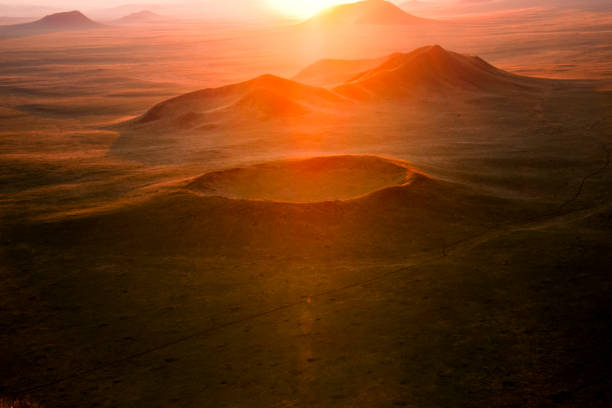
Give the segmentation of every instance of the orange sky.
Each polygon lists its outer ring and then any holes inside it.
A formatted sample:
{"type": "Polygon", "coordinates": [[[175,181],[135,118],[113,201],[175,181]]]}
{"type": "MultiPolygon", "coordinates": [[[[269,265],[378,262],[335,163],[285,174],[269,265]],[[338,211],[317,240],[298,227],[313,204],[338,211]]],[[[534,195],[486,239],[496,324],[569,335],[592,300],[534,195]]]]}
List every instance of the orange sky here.
{"type": "MultiPolygon", "coordinates": [[[[238,14],[242,12],[250,13],[259,10],[274,10],[282,14],[292,15],[298,17],[306,17],[325,7],[342,3],[352,2],[358,0],[226,0],[222,1],[214,0],[109,0],[102,2],[95,0],[32,0],[32,2],[19,0],[5,0],[0,3],[0,15],[9,14],[6,10],[11,9],[15,13],[19,14],[18,9],[24,9],[36,10],[32,5],[39,6],[39,10],[70,10],[75,9],[83,11],[93,11],[128,5],[142,5],[143,9],[169,10],[173,9],[180,15],[182,10],[190,9],[199,14],[226,12],[238,14]]],[[[402,2],[401,0],[390,0],[398,4],[402,2]]],[[[443,0],[424,0],[428,1],[445,1],[443,0]]]]}
{"type": "MultiPolygon", "coordinates": [[[[195,18],[251,18],[256,19],[264,15],[270,16],[272,11],[287,17],[306,18],[323,8],[330,5],[358,0],[189,0],[107,0],[103,1],[91,0],[0,0],[0,17],[39,17],[60,11],[79,10],[93,18],[104,19],[118,18],[137,11],[150,10],[169,16],[195,18]]],[[[441,15],[451,15],[478,12],[491,12],[510,9],[533,7],[559,7],[568,9],[603,10],[612,11],[610,0],[389,0],[398,5],[409,4],[405,10],[418,14],[428,15],[426,9],[442,11],[441,15]]]]}

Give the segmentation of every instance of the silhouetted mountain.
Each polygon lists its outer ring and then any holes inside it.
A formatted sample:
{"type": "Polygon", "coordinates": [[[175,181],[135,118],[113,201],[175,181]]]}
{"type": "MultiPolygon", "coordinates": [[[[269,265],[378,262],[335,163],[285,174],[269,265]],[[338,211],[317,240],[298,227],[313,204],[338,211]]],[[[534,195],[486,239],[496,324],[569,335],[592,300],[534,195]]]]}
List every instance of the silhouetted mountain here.
{"type": "Polygon", "coordinates": [[[139,24],[159,22],[168,21],[169,19],[165,17],[155,13],[148,10],[144,10],[138,12],[132,13],[115,21],[116,24],[139,24]]]}
{"type": "Polygon", "coordinates": [[[70,11],[49,15],[39,20],[33,22],[0,27],[0,38],[18,37],[56,32],[75,30],[86,30],[104,27],[103,25],[93,21],[78,11],[70,11]]]}
{"type": "Polygon", "coordinates": [[[359,2],[339,5],[328,8],[322,11],[306,22],[310,24],[327,25],[350,24],[402,25],[418,24],[430,21],[425,19],[414,16],[404,11],[392,3],[384,0],[367,0],[359,2]]]}

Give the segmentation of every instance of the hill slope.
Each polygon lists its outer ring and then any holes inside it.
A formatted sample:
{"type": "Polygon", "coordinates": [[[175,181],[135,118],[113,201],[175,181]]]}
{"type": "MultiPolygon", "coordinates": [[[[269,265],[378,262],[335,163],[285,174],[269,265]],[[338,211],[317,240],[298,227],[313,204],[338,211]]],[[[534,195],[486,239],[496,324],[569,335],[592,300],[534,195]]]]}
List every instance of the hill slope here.
{"type": "Polygon", "coordinates": [[[376,67],[386,61],[388,57],[382,57],[384,58],[353,60],[325,59],[318,61],[302,70],[291,79],[303,83],[315,86],[326,86],[337,85],[342,83],[362,72],[376,67]]]}

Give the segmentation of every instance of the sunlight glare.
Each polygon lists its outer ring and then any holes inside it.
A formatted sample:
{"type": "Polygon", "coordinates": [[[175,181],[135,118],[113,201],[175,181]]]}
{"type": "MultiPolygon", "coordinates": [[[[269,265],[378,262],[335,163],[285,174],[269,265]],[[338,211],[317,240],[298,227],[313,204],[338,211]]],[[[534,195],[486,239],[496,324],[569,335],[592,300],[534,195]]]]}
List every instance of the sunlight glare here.
{"type": "Polygon", "coordinates": [[[265,0],[269,5],[272,8],[283,14],[301,18],[306,18],[311,16],[325,8],[339,4],[351,2],[350,0],[274,0],[265,0]]]}

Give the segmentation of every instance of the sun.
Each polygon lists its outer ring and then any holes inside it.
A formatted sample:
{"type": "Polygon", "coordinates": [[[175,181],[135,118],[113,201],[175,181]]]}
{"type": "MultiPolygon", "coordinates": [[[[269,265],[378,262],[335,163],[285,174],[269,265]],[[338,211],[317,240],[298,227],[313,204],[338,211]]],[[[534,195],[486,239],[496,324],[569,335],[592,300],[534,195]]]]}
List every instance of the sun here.
{"type": "Polygon", "coordinates": [[[339,4],[351,2],[351,0],[265,0],[270,7],[283,14],[300,18],[306,18],[311,16],[324,8],[339,4]]]}

